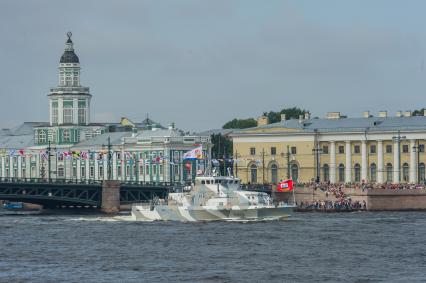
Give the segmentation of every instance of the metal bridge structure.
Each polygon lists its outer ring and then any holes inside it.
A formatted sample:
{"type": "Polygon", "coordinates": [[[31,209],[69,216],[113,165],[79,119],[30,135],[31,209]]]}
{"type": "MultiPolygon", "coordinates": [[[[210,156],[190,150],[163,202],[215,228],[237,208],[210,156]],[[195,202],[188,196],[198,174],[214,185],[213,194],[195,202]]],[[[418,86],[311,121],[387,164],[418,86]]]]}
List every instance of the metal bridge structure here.
{"type": "MultiPolygon", "coordinates": [[[[42,179],[16,179],[4,178],[0,180],[0,200],[7,201],[15,201],[42,205],[43,207],[48,208],[79,207],[90,207],[99,208],[102,204],[102,182],[87,181],[85,182],[78,182],[71,180],[53,180],[49,181],[42,179]]],[[[155,183],[134,182],[130,183],[120,183],[120,204],[122,205],[150,201],[156,197],[161,198],[165,198],[169,191],[177,190],[180,184],[164,183],[155,183]]]]}

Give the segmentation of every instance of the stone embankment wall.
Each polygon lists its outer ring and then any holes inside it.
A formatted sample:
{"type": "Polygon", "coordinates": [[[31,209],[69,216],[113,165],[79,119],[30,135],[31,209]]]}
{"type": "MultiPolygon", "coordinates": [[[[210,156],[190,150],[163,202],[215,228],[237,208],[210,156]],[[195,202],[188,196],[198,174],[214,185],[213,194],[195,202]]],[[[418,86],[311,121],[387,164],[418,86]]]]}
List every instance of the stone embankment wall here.
{"type": "MultiPolygon", "coordinates": [[[[344,188],[343,191],[346,195],[351,197],[352,201],[359,201],[361,202],[366,201],[367,206],[367,210],[373,211],[388,210],[426,210],[426,190],[421,189],[391,190],[378,189],[366,190],[351,188],[344,188]]],[[[317,201],[335,201],[337,200],[331,192],[327,194],[319,189],[315,190],[308,188],[296,188],[295,190],[294,197],[298,205],[302,202],[307,203],[311,203],[317,201]]],[[[288,192],[282,193],[274,192],[273,197],[279,201],[293,201],[293,192],[288,192]]]]}

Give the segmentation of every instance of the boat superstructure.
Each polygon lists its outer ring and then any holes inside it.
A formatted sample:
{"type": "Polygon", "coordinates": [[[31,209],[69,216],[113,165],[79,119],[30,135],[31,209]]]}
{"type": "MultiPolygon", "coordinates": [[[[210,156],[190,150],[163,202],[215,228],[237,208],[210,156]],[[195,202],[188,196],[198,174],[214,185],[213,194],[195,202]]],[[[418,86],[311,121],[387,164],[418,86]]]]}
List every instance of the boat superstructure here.
{"type": "Polygon", "coordinates": [[[195,178],[194,183],[189,186],[184,187],[182,192],[174,193],[169,193],[167,199],[154,199],[150,203],[142,204],[136,204],[132,206],[132,215],[137,220],[160,220],[183,221],[201,221],[224,220],[252,220],[272,218],[281,218],[290,216],[295,205],[274,203],[272,199],[267,193],[241,190],[240,180],[238,178],[217,176],[201,176],[195,178]]]}

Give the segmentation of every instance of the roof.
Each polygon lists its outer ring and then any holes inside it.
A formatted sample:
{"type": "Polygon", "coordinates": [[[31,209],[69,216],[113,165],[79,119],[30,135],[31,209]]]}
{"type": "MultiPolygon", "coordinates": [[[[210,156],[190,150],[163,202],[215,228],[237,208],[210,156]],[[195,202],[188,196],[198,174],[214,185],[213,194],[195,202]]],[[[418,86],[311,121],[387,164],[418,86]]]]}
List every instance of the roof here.
{"type": "Polygon", "coordinates": [[[209,130],[197,133],[197,135],[204,136],[209,136],[215,134],[228,135],[234,132],[239,130],[231,129],[212,129],[210,130],[209,130]]]}
{"type": "Polygon", "coordinates": [[[64,51],[64,52],[60,59],[60,63],[79,63],[79,59],[77,55],[76,55],[74,51],[64,51]]]}
{"type": "Polygon", "coordinates": [[[113,132],[111,133],[105,133],[101,135],[95,137],[88,140],[83,141],[73,146],[74,147],[100,146],[105,145],[108,143],[108,138],[110,138],[110,141],[112,145],[121,145],[123,137],[127,137],[132,135],[132,133],[130,132],[113,132]]]}
{"type": "Polygon", "coordinates": [[[328,119],[324,118],[320,119],[309,119],[300,121],[297,119],[293,119],[257,127],[240,130],[233,132],[237,135],[238,134],[250,133],[250,131],[256,130],[278,128],[299,130],[297,132],[306,132],[308,133],[317,131],[321,132],[360,132],[371,131],[376,132],[407,131],[426,130],[426,116],[411,116],[407,117],[380,117],[358,118],[350,118],[328,119]]]}
{"type": "Polygon", "coordinates": [[[156,129],[154,130],[144,130],[137,133],[135,137],[140,138],[160,137],[174,137],[183,136],[183,134],[179,131],[175,129],[156,129]]]}
{"type": "Polygon", "coordinates": [[[0,148],[7,149],[20,149],[28,147],[34,146],[34,137],[31,133],[31,135],[20,135],[16,136],[12,135],[8,135],[0,136],[0,148]]]}

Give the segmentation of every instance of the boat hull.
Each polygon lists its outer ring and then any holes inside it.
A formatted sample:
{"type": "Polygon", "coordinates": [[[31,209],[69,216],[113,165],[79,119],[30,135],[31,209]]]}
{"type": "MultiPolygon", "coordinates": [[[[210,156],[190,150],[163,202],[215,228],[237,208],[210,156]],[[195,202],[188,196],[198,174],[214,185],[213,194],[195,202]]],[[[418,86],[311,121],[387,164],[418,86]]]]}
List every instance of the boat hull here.
{"type": "Polygon", "coordinates": [[[152,209],[137,205],[132,208],[132,214],[135,220],[146,221],[162,220],[167,221],[209,221],[232,220],[251,220],[274,219],[284,218],[288,217],[292,214],[294,207],[292,206],[264,207],[258,207],[238,208],[228,209],[197,207],[172,207],[165,205],[156,206],[152,209]]]}

